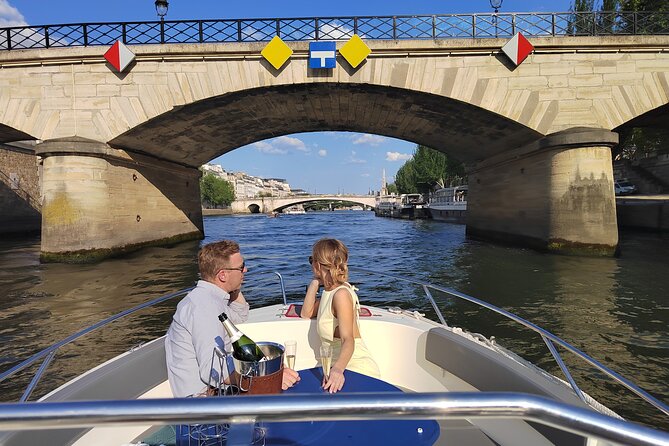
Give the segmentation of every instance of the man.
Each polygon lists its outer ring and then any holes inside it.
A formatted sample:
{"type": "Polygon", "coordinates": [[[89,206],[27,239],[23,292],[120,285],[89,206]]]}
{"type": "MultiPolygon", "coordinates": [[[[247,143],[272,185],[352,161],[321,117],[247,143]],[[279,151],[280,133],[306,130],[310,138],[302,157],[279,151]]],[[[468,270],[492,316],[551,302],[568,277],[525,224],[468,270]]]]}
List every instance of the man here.
{"type": "MultiPolygon", "coordinates": [[[[224,312],[235,325],[248,319],[249,306],[240,290],[247,269],[238,244],[230,239],[204,245],[198,255],[198,265],[201,278],[195,287],[178,305],[166,337],[165,346],[169,382],[174,396],[181,397],[203,393],[207,390],[209,385],[217,384],[228,375],[225,371],[222,376],[217,357],[212,363],[212,357],[215,346],[227,352],[232,352],[229,336],[216,316],[224,312]]],[[[290,387],[299,379],[299,375],[291,369],[284,368],[283,381],[283,389],[290,387]]]]}

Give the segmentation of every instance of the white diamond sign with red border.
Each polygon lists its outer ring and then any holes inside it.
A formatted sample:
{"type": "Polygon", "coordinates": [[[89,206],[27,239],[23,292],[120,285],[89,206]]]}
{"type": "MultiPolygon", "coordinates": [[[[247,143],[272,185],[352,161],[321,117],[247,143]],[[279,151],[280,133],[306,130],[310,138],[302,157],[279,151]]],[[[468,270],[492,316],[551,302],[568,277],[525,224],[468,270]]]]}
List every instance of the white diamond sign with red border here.
{"type": "Polygon", "coordinates": [[[116,41],[108,51],[104,54],[104,58],[119,72],[123,72],[128,65],[135,59],[135,54],[130,51],[121,41],[116,41]]]}
{"type": "Polygon", "coordinates": [[[520,65],[534,49],[533,45],[518,31],[502,48],[502,51],[507,55],[516,66],[520,65]]]}

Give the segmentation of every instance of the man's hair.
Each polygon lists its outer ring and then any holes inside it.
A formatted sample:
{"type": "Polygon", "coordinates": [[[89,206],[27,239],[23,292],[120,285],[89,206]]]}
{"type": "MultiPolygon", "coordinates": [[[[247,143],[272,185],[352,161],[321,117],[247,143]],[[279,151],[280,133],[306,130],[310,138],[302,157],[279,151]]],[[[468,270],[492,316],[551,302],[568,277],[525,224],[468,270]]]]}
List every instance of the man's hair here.
{"type": "Polygon", "coordinates": [[[221,269],[229,267],[230,256],[240,252],[239,244],[231,240],[222,240],[204,245],[199,252],[198,257],[198,265],[201,278],[207,281],[211,281],[221,269]]]}
{"type": "Polygon", "coordinates": [[[326,283],[325,286],[334,285],[338,285],[348,281],[348,250],[342,242],[336,239],[331,239],[325,238],[316,242],[313,246],[312,253],[314,261],[320,264],[322,269],[329,273],[325,275],[324,280],[328,282],[332,281],[333,283],[326,283]]]}

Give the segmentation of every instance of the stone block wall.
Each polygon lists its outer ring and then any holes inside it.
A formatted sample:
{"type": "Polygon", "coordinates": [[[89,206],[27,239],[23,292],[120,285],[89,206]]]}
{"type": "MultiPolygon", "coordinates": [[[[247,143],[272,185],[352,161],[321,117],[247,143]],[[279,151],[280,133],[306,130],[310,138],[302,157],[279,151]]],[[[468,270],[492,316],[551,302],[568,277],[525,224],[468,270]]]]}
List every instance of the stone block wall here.
{"type": "Polygon", "coordinates": [[[41,215],[39,159],[32,151],[19,149],[3,145],[0,148],[0,234],[27,232],[39,231],[41,224],[41,215]]]}
{"type": "MultiPolygon", "coordinates": [[[[87,262],[132,251],[144,246],[169,244],[203,237],[202,215],[199,196],[200,171],[135,154],[131,156],[120,150],[107,149],[105,154],[62,155],[48,152],[44,157],[42,248],[41,256],[43,261],[87,262]]],[[[71,143],[73,151],[77,144],[71,143]]]]}

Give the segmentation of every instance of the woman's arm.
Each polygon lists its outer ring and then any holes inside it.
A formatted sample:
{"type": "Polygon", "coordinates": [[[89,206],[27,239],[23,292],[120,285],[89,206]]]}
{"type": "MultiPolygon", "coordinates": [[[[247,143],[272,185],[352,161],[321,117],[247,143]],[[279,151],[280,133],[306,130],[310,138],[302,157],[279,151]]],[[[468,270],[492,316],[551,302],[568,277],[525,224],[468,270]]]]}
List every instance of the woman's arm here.
{"type": "Polygon", "coordinates": [[[310,319],[316,317],[318,313],[319,304],[320,300],[316,297],[320,284],[318,279],[313,279],[308,286],[304,301],[302,307],[300,315],[301,318],[310,319]]]}
{"type": "Polygon", "coordinates": [[[354,310],[351,293],[345,288],[341,288],[335,294],[333,298],[333,312],[338,321],[339,336],[341,340],[341,349],[340,354],[336,362],[332,365],[328,379],[323,388],[333,393],[339,391],[343,387],[345,379],[343,373],[353,355],[355,348],[355,338],[354,327],[355,321],[354,310]]]}

